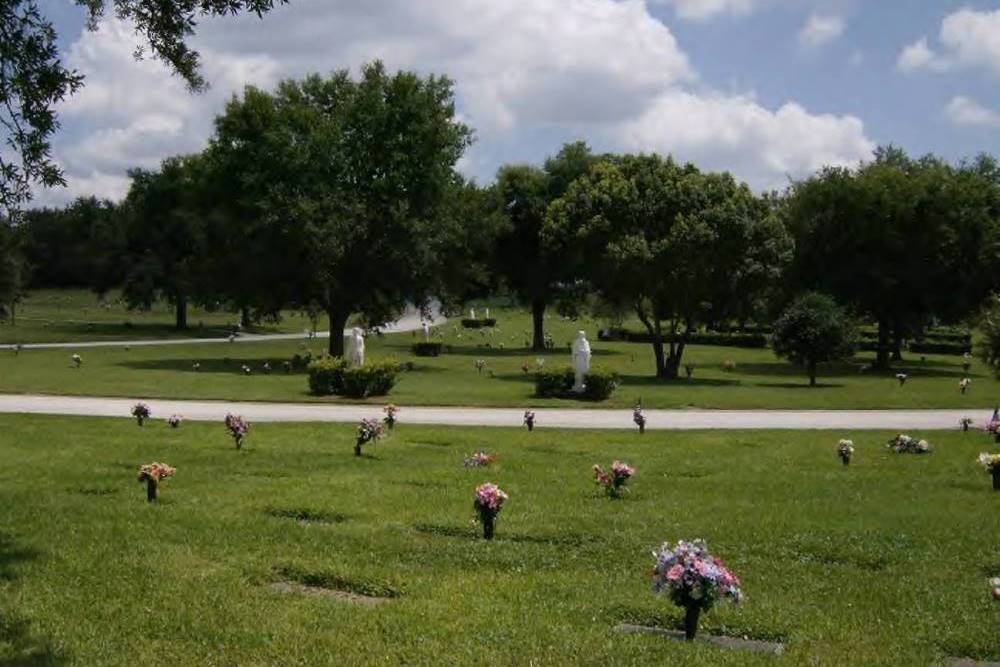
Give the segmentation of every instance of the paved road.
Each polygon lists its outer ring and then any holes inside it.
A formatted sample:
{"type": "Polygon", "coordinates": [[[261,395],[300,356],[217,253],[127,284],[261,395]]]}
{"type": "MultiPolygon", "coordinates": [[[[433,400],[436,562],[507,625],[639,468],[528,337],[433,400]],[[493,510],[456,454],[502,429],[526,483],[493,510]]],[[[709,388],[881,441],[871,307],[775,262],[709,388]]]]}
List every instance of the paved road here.
{"type": "MultiPolygon", "coordinates": [[[[214,338],[186,338],[89,341],[21,344],[21,350],[66,349],[130,346],[128,347],[228,343],[229,339],[224,336],[214,338]]],[[[418,312],[409,308],[399,320],[379,327],[385,333],[407,332],[420,329],[424,320],[418,312]]],[[[289,340],[302,340],[307,338],[307,333],[273,334],[242,334],[235,337],[232,342],[237,343],[289,340]]],[[[447,320],[433,304],[430,322],[435,325],[440,325],[447,320]]],[[[315,332],[315,338],[328,338],[330,334],[328,331],[315,332]]],[[[13,350],[17,344],[1,344],[0,350],[13,350]]],[[[350,330],[345,330],[344,335],[348,334],[350,330]]]]}
{"type": "MultiPolygon", "coordinates": [[[[867,430],[917,431],[939,429],[956,429],[960,418],[966,415],[984,423],[992,412],[984,408],[978,411],[954,410],[646,410],[647,429],[711,429],[734,430],[785,429],[826,429],[846,431],[867,430]]],[[[165,418],[175,413],[195,421],[221,421],[227,412],[238,412],[251,421],[264,422],[332,422],[355,423],[363,417],[381,417],[380,406],[143,399],[150,405],[154,418],[165,418]]],[[[0,413],[17,413],[98,416],[129,418],[131,409],[138,399],[88,397],[23,395],[0,395],[0,413]]],[[[402,406],[399,417],[402,423],[466,426],[521,426],[523,410],[515,408],[413,407],[402,406]]],[[[631,419],[631,409],[536,409],[536,427],[615,429],[636,429],[631,419]]]]}

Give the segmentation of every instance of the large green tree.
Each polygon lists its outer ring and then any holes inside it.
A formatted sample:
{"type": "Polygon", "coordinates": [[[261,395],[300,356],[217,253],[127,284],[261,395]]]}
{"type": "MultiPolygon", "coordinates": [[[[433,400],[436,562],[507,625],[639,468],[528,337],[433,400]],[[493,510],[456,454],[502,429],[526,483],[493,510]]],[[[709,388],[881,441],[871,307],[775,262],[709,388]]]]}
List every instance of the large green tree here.
{"type": "Polygon", "coordinates": [[[544,318],[546,309],[556,298],[567,293],[566,287],[572,280],[572,270],[564,259],[545,246],[542,239],[542,230],[549,205],[564,194],[576,179],[586,173],[595,158],[584,142],[566,144],[557,155],[546,160],[543,168],[526,165],[506,165],[499,170],[493,190],[496,196],[496,204],[504,222],[496,238],[493,265],[505,284],[518,299],[531,310],[533,326],[532,347],[536,350],[544,349],[544,318]]]}
{"type": "Polygon", "coordinates": [[[790,240],[770,205],[728,174],[702,173],[697,168],[654,155],[627,155],[603,159],[569,187],[565,195],[550,206],[545,233],[552,250],[574,260],[606,303],[635,313],[651,336],[658,377],[676,378],[689,337],[707,317],[726,317],[736,290],[755,290],[776,279],[790,252],[790,240]]]}
{"type": "Polygon", "coordinates": [[[297,304],[318,303],[331,322],[330,354],[343,355],[342,331],[349,316],[357,312],[372,325],[392,319],[407,302],[423,304],[440,284],[440,265],[453,260],[436,241],[441,231],[439,221],[456,180],[454,166],[471,140],[471,130],[455,119],[452,81],[440,76],[423,77],[411,72],[388,73],[380,62],[364,66],[357,81],[347,71],[281,83],[273,94],[249,86],[241,98],[234,98],[216,122],[216,133],[210,149],[211,158],[238,176],[239,185],[231,194],[243,211],[242,221],[251,230],[263,230],[272,241],[269,251],[281,258],[278,282],[297,286],[297,304]]]}
{"type": "Polygon", "coordinates": [[[158,299],[166,299],[175,308],[175,324],[177,329],[187,329],[187,307],[197,289],[197,279],[206,256],[203,214],[196,201],[202,157],[197,155],[166,158],[158,171],[136,169],[131,171],[132,184],[122,206],[122,213],[125,217],[126,264],[123,294],[131,307],[147,309],[158,299]]]}
{"type": "Polygon", "coordinates": [[[807,293],[795,299],[784,311],[774,324],[772,344],[775,354],[803,367],[807,373],[810,386],[815,386],[818,364],[842,360],[852,355],[856,347],[857,325],[831,297],[818,293],[807,293]]]}

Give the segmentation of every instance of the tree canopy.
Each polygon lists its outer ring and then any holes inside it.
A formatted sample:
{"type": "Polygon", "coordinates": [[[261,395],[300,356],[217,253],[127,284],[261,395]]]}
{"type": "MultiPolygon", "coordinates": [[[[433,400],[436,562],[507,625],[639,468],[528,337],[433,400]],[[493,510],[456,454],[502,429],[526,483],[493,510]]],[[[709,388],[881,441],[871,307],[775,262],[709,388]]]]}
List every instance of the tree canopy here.
{"type": "Polygon", "coordinates": [[[773,329],[772,344],[775,354],[805,368],[809,378],[809,386],[815,386],[818,364],[837,361],[851,356],[856,349],[857,331],[856,325],[843,309],[829,296],[817,293],[807,293],[794,300],[775,322],[773,329]]]}

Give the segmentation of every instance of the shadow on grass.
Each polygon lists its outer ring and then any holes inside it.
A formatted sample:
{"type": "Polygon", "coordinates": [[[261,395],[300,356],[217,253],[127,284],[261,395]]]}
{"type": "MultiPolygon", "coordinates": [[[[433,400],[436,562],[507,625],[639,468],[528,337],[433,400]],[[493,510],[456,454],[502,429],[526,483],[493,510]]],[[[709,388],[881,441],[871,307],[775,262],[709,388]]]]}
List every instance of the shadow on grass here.
{"type": "MultiPolygon", "coordinates": [[[[963,371],[959,364],[950,365],[928,361],[926,364],[918,362],[903,363],[897,362],[891,370],[885,371],[864,370],[864,364],[840,364],[820,367],[820,377],[842,378],[857,377],[894,379],[896,373],[903,372],[915,377],[976,377],[963,371]]],[[[793,377],[805,377],[802,368],[791,363],[777,362],[761,362],[739,363],[733,373],[737,375],[747,375],[793,377]]]]}
{"type": "Polygon", "coordinates": [[[0,667],[48,667],[65,664],[69,661],[66,655],[53,647],[49,641],[34,635],[31,631],[30,622],[13,611],[0,609],[0,659],[0,667]]]}
{"type": "Polygon", "coordinates": [[[818,381],[816,385],[809,385],[807,380],[802,382],[766,382],[754,383],[754,386],[771,388],[790,389],[798,389],[815,390],[843,388],[845,385],[837,383],[827,383],[818,381]]]}
{"type": "MultiPolygon", "coordinates": [[[[469,345],[452,345],[450,351],[446,342],[439,358],[451,356],[473,357],[486,359],[487,361],[491,358],[521,358],[532,363],[539,357],[547,358],[546,363],[558,363],[557,357],[565,356],[565,366],[570,364],[569,350],[565,348],[539,352],[523,348],[504,348],[469,345]]],[[[599,357],[621,356],[622,352],[611,350],[597,349],[592,351],[592,356],[599,357]]],[[[406,345],[387,344],[386,349],[393,349],[400,356],[410,354],[410,347],[406,345]]]]}
{"type": "MultiPolygon", "coordinates": [[[[117,322],[55,321],[49,320],[42,322],[32,322],[33,328],[68,337],[86,339],[126,340],[133,339],[137,340],[155,338],[223,338],[229,335],[229,330],[220,326],[193,327],[180,331],[170,324],[160,323],[133,323],[126,320],[117,322]]],[[[276,330],[260,330],[259,333],[275,333],[276,330]]]]}
{"type": "Polygon", "coordinates": [[[14,568],[17,564],[25,561],[32,560],[40,556],[40,552],[33,549],[18,546],[13,536],[8,533],[0,532],[0,581],[9,581],[15,579],[14,568]]]}
{"type": "MultiPolygon", "coordinates": [[[[494,539],[498,542],[509,542],[513,543],[579,547],[601,541],[601,537],[571,532],[559,534],[543,534],[539,535],[519,533],[503,533],[499,528],[494,539]]],[[[482,532],[481,527],[470,525],[466,527],[451,525],[419,523],[413,525],[413,529],[419,533],[442,537],[482,540],[482,532]]]]}
{"type": "Polygon", "coordinates": [[[275,376],[279,377],[294,376],[306,376],[305,369],[296,369],[286,372],[282,366],[284,360],[280,359],[254,358],[235,358],[225,357],[210,359],[162,359],[127,361],[118,362],[118,366],[135,370],[162,370],[195,374],[216,374],[245,375],[242,366],[248,366],[251,370],[251,375],[258,376],[275,376]],[[263,368],[263,362],[270,362],[272,369],[270,373],[265,372],[263,368]],[[199,365],[196,371],[194,363],[199,365]]]}
{"type": "Polygon", "coordinates": [[[652,375],[621,375],[622,386],[630,387],[643,386],[701,387],[718,387],[737,386],[743,383],[738,379],[702,378],[695,377],[689,378],[660,378],[652,375]]]}

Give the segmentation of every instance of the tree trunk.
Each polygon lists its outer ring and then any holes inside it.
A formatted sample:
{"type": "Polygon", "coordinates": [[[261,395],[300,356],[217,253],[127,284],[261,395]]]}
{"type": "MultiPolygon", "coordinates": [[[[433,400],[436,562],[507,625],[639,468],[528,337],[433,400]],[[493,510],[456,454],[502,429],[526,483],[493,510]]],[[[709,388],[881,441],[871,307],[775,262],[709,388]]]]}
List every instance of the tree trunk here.
{"type": "Polygon", "coordinates": [[[338,357],[343,357],[344,353],[344,331],[349,314],[341,312],[332,308],[328,308],[327,313],[329,322],[330,334],[328,347],[328,351],[331,356],[338,357]]]}
{"type": "Polygon", "coordinates": [[[10,307],[10,322],[11,326],[16,326],[16,301],[12,300],[10,307]]]}
{"type": "Polygon", "coordinates": [[[243,329],[247,329],[251,326],[251,322],[250,309],[246,306],[241,306],[240,324],[243,329]]]}
{"type": "Polygon", "coordinates": [[[902,361],[902,356],[901,352],[902,344],[902,335],[898,329],[894,327],[893,331],[891,349],[891,361],[902,361]]]}
{"type": "Polygon", "coordinates": [[[667,375],[664,348],[664,344],[661,336],[655,335],[652,343],[656,366],[656,376],[659,378],[664,378],[668,377],[667,375]]]}
{"type": "Polygon", "coordinates": [[[546,307],[545,301],[540,299],[534,299],[531,305],[532,312],[533,332],[532,349],[535,351],[543,351],[545,348],[544,331],[544,315],[546,307]]]}
{"type": "Polygon", "coordinates": [[[879,370],[888,370],[890,366],[889,359],[889,328],[887,322],[880,321],[878,325],[878,345],[876,353],[876,358],[874,367],[879,370]]]}
{"type": "Polygon", "coordinates": [[[176,299],[175,310],[175,328],[179,330],[184,330],[188,328],[187,317],[187,299],[185,295],[179,294],[176,299]]]}
{"type": "Polygon", "coordinates": [[[669,353],[666,360],[663,377],[669,379],[677,379],[679,376],[679,371],[685,346],[685,344],[682,340],[681,342],[671,342],[669,353]]]}
{"type": "Polygon", "coordinates": [[[816,381],[817,369],[817,364],[813,361],[809,361],[807,367],[809,378],[809,383],[810,387],[815,387],[817,383],[816,381]]]}

